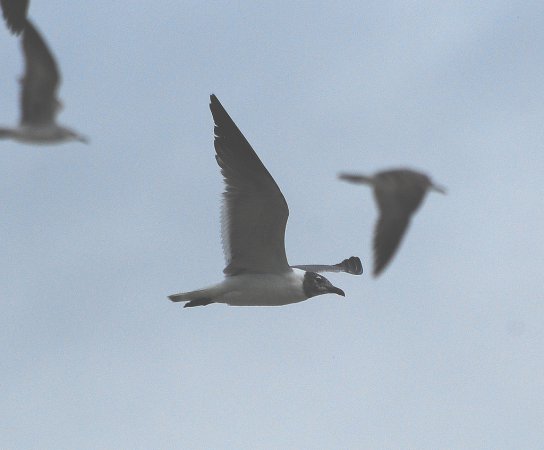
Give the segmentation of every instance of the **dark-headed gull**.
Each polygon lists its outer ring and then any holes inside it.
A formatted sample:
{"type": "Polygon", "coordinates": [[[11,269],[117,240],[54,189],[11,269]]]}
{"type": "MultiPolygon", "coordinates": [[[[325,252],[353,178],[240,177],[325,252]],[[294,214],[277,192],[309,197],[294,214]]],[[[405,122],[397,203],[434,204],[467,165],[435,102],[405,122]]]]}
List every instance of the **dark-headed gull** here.
{"type": "Polygon", "coordinates": [[[235,306],[277,306],[299,302],[318,295],[330,293],[345,296],[344,292],[318,273],[330,271],[362,274],[362,266],[359,258],[352,257],[334,265],[289,266],[285,252],[284,235],[289,212],[287,204],[278,186],[255,152],[216,97],[212,94],[210,107],[215,124],[215,145],[216,158],[224,178],[225,190],[223,195],[222,224],[221,231],[226,264],[224,271],[225,279],[216,285],[204,289],[168,296],[173,302],[186,302],[185,307],[202,306],[214,303],[224,303],[235,306]]]}

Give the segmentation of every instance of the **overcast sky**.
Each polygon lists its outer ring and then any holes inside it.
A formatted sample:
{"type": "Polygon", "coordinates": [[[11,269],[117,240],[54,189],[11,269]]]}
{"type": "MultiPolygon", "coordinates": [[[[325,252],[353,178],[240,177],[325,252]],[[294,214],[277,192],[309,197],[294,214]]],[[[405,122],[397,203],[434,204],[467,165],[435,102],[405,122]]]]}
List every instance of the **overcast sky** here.
{"type": "MultiPolygon", "coordinates": [[[[13,449],[140,449],[163,448],[304,449],[330,448],[417,449],[538,449],[544,441],[544,296],[543,292],[544,228],[544,5],[541,1],[297,2],[174,1],[138,2],[31,0],[30,15],[56,55],[64,79],[59,93],[66,107],[58,119],[91,137],[91,143],[36,147],[0,141],[0,448],[13,449]],[[168,301],[167,295],[219,282],[224,264],[219,231],[221,177],[214,158],[212,118],[208,106],[210,93],[216,94],[276,180],[291,207],[285,242],[290,263],[335,263],[354,254],[363,260],[365,275],[331,274],[331,281],[346,291],[346,297],[327,295],[282,308],[238,308],[221,305],[187,309],[168,301]],[[350,169],[368,173],[401,165],[422,170],[448,189],[448,196],[430,193],[415,217],[397,256],[379,279],[371,278],[371,236],[377,212],[369,189],[337,181],[337,172],[350,169]]],[[[0,124],[18,122],[18,77],[23,73],[19,42],[0,25],[0,124]]]]}

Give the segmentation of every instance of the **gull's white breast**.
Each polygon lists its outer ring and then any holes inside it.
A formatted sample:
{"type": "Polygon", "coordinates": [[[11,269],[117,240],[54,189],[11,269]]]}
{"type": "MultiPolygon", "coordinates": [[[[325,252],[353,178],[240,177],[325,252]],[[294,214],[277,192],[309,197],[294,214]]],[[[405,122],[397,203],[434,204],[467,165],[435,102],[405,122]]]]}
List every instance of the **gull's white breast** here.
{"type": "Polygon", "coordinates": [[[228,277],[223,282],[216,286],[217,291],[214,294],[215,302],[226,303],[233,306],[278,306],[302,301],[307,298],[304,292],[303,287],[304,271],[297,269],[293,269],[292,271],[281,274],[244,274],[228,277]]]}

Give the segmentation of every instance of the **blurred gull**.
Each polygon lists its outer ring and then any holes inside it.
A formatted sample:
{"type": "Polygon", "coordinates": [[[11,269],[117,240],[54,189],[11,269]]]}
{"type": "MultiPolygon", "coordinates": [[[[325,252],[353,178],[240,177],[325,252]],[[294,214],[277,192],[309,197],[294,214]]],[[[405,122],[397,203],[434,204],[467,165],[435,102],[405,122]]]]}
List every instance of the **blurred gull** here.
{"type": "Polygon", "coordinates": [[[427,175],[407,169],[399,169],[380,172],[372,176],[368,176],[357,174],[340,174],[338,178],[357,184],[368,184],[372,186],[375,199],[380,210],[380,217],[375,226],[374,239],[374,265],[373,272],[374,276],[378,276],[391,260],[397,249],[410,221],[412,214],[417,210],[428,190],[432,190],[445,194],[444,188],[434,184],[427,175]]]}
{"type": "Polygon", "coordinates": [[[361,275],[362,267],[359,258],[352,257],[336,265],[321,265],[289,266],[284,248],[284,235],[289,212],[287,204],[279,188],[270,174],[216,97],[212,94],[210,107],[215,124],[215,142],[216,159],[223,175],[226,187],[223,196],[222,221],[222,238],[226,264],[224,271],[225,279],[216,285],[200,290],[168,296],[174,302],[186,302],[185,307],[202,306],[214,303],[224,303],[235,306],[276,306],[299,302],[318,295],[332,293],[344,296],[344,292],[316,272],[344,272],[361,275]]]}
{"type": "Polygon", "coordinates": [[[8,28],[14,34],[19,35],[23,31],[25,24],[28,8],[29,0],[0,0],[3,15],[6,21],[8,28]]]}
{"type": "Polygon", "coordinates": [[[34,144],[52,144],[74,140],[86,143],[87,138],[70,129],[56,123],[55,118],[60,109],[61,104],[56,96],[60,78],[58,69],[55,60],[41,37],[29,20],[24,27],[22,43],[25,62],[25,73],[22,79],[21,114],[20,126],[13,128],[0,128],[0,138],[10,138],[22,142],[34,144]]]}

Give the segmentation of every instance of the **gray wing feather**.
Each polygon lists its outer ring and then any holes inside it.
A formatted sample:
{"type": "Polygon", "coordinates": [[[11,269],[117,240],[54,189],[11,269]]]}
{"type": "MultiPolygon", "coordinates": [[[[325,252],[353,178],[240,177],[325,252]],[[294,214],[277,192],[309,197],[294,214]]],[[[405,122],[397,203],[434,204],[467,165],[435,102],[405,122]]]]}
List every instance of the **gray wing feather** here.
{"type": "Polygon", "coordinates": [[[289,212],[287,204],[279,188],[248,142],[215,96],[211,95],[210,107],[214,121],[216,159],[221,169],[225,183],[224,200],[222,214],[222,235],[226,264],[224,271],[225,275],[234,275],[246,272],[263,273],[283,273],[290,270],[285,252],[284,240],[285,230],[289,212]]]}
{"type": "Polygon", "coordinates": [[[376,225],[375,229],[373,246],[374,254],[374,267],[373,272],[374,276],[378,276],[388,264],[391,260],[396,252],[405,233],[409,223],[409,215],[397,216],[393,216],[382,213],[376,225]]]}
{"type": "Polygon", "coordinates": [[[60,104],[56,97],[57,89],[60,81],[60,77],[56,62],[43,39],[31,23],[27,20],[23,35],[23,49],[25,60],[25,72],[22,82],[22,114],[21,123],[25,125],[45,125],[54,122],[60,104]]]}

